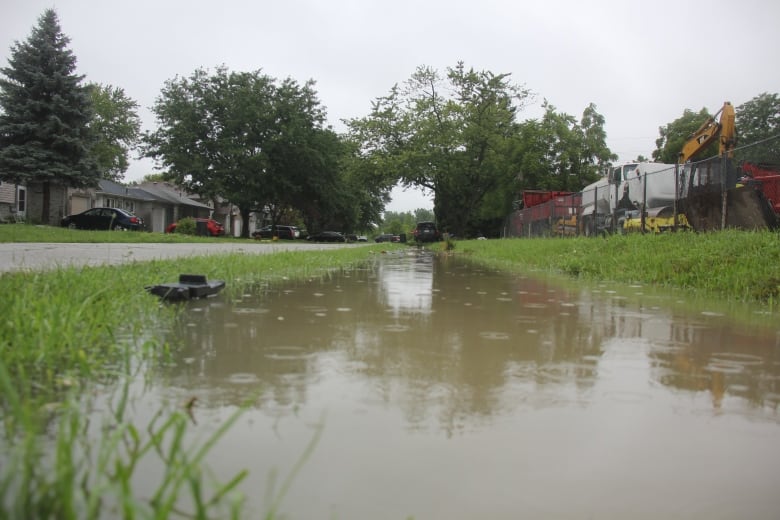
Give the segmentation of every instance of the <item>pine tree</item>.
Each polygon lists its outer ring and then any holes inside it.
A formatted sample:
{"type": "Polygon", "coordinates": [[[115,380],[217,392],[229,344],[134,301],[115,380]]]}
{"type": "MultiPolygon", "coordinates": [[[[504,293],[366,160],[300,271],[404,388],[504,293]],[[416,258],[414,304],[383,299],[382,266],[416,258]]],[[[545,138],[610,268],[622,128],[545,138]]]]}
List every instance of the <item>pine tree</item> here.
{"type": "Polygon", "coordinates": [[[76,58],[68,48],[69,38],[62,34],[56,11],[49,9],[44,12],[28,39],[22,43],[17,42],[12,46],[9,66],[1,69],[0,86],[0,180],[18,184],[41,184],[43,194],[41,222],[48,223],[52,218],[50,214],[50,201],[52,186],[69,187],[95,186],[100,174],[89,153],[89,124],[91,117],[91,102],[87,88],[81,84],[83,77],[75,74],[76,58]]]}

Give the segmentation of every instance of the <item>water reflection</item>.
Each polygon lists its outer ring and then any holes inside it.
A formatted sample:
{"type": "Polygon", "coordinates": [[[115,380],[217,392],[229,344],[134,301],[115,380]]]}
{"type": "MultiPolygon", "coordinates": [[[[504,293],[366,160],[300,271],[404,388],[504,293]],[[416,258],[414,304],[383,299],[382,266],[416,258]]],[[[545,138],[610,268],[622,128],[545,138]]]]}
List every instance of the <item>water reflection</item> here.
{"type": "Polygon", "coordinates": [[[175,336],[183,340],[178,363],[164,372],[167,385],[206,390],[205,400],[218,404],[238,404],[247,396],[247,386],[264,388],[258,407],[273,406],[278,410],[305,405],[310,385],[326,377],[367,377],[380,400],[397,402],[412,427],[435,408],[444,428],[451,433],[458,417],[477,417],[510,412],[518,401],[507,408],[507,391],[522,402],[535,406],[550,404],[544,387],[555,386],[555,402],[588,402],[587,390],[595,384],[605,351],[625,350],[648,367],[648,378],[680,391],[709,392],[713,408],[721,409],[727,396],[742,398],[755,407],[778,408],[778,332],[772,329],[744,330],[720,316],[700,312],[674,314],[636,295],[633,302],[623,295],[557,288],[535,278],[510,277],[423,252],[386,260],[374,269],[358,269],[332,280],[296,284],[247,295],[234,303],[208,299],[194,304],[175,336]],[[403,395],[389,396],[390,388],[403,395]]]}
{"type": "Polygon", "coordinates": [[[245,426],[230,433],[229,446],[217,449],[220,459],[247,464],[238,453],[263,453],[262,461],[252,463],[252,489],[264,489],[270,466],[292,467],[320,413],[327,412],[326,434],[291,495],[289,510],[294,517],[399,518],[410,515],[422,518],[516,518],[521,511],[533,517],[637,518],[644,509],[657,516],[773,517],[780,507],[772,482],[780,476],[778,402],[780,398],[780,343],[777,326],[746,327],[724,315],[673,304],[640,288],[584,288],[477,269],[460,260],[411,249],[332,279],[292,284],[245,295],[238,301],[209,300],[194,302],[172,337],[182,339],[173,364],[162,367],[154,379],[159,393],[197,395],[201,407],[198,413],[212,418],[258,394],[245,426]],[[735,499],[729,506],[716,501],[725,495],[735,499]],[[709,486],[693,485],[706,477],[709,486]]]}

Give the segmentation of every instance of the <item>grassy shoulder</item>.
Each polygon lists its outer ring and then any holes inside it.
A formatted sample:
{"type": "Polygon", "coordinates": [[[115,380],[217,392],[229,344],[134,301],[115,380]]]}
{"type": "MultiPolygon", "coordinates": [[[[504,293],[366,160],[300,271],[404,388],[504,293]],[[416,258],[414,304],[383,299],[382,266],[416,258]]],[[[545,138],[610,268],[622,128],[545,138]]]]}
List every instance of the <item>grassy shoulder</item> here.
{"type": "Polygon", "coordinates": [[[517,239],[458,242],[454,251],[467,255],[479,263],[511,272],[540,271],[558,273],[580,279],[632,283],[678,288],[736,301],[760,303],[775,307],[780,300],[780,233],[767,231],[750,232],[740,231],[725,231],[709,233],[686,233],[651,235],[630,234],[609,236],[601,238],[535,239],[517,239]]]}
{"type": "Polygon", "coordinates": [[[217,237],[198,236],[170,233],[149,232],[137,231],[107,231],[73,230],[68,228],[18,223],[20,224],[6,224],[0,225],[0,243],[8,243],[12,242],[27,243],[39,242],[44,243],[201,243],[246,241],[247,239],[228,237],[217,237]]]}
{"type": "Polygon", "coordinates": [[[329,272],[367,261],[382,250],[377,244],[363,247],[309,251],[288,251],[262,255],[244,254],[213,255],[88,268],[62,268],[51,271],[7,273],[0,276],[0,292],[11,296],[0,301],[0,360],[12,376],[15,386],[28,398],[54,389],[65,380],[91,375],[98,367],[113,363],[123,355],[123,344],[145,336],[150,326],[170,318],[178,307],[160,304],[157,297],[147,293],[145,286],[176,281],[180,273],[202,273],[212,280],[225,280],[227,297],[259,286],[287,279],[303,279],[325,275],[329,272]]]}

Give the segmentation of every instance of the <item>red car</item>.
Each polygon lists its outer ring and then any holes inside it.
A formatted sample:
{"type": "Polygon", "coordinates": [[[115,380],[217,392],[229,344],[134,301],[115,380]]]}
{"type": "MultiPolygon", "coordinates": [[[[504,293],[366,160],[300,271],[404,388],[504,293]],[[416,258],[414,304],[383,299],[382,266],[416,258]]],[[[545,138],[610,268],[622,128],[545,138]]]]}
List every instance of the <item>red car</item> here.
{"type": "MultiPolygon", "coordinates": [[[[193,218],[196,223],[196,234],[199,235],[221,236],[225,234],[225,229],[219,222],[213,219],[205,218],[193,218]]],[[[165,230],[166,233],[171,233],[175,232],[178,223],[172,223],[165,230]]]]}

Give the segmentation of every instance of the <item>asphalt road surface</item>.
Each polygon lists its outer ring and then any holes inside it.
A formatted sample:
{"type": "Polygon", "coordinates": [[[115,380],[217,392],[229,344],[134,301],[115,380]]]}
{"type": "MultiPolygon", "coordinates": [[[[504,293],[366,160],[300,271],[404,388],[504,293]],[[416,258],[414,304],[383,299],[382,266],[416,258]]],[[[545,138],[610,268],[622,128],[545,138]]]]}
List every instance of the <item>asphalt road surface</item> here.
{"type": "Polygon", "coordinates": [[[359,244],[326,244],[302,242],[275,243],[248,241],[240,244],[228,243],[178,243],[174,244],[138,243],[0,243],[0,272],[6,272],[23,270],[36,271],[52,269],[60,267],[112,265],[172,258],[230,253],[265,254],[289,250],[318,250],[348,247],[359,244]]]}

